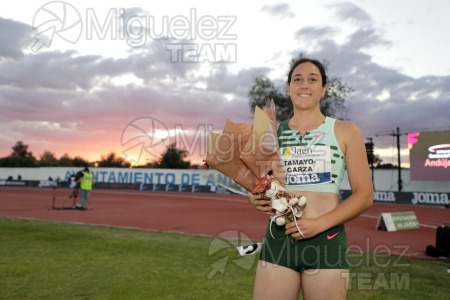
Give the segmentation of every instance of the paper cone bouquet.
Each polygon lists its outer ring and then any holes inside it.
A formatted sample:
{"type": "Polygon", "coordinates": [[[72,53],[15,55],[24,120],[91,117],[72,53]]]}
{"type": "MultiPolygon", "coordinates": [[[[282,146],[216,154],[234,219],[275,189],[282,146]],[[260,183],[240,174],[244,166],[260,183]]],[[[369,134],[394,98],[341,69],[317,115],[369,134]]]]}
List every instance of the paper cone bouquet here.
{"type": "Polygon", "coordinates": [[[227,119],[222,133],[215,133],[211,132],[209,136],[207,153],[205,164],[206,168],[212,168],[232,179],[238,184],[253,194],[259,194],[266,199],[270,199],[274,210],[273,220],[279,225],[284,225],[282,219],[286,222],[301,217],[301,212],[307,199],[295,197],[284,188],[285,173],[280,154],[278,143],[275,113],[275,107],[273,101],[268,101],[264,109],[255,108],[253,124],[233,123],[227,119]]]}

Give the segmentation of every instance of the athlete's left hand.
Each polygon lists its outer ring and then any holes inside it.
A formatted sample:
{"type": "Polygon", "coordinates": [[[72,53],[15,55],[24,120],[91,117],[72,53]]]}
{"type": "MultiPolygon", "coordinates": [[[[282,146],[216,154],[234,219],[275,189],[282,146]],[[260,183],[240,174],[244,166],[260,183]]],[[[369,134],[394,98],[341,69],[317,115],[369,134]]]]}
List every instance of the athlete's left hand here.
{"type": "Polygon", "coordinates": [[[301,240],[302,239],[311,238],[327,229],[324,229],[322,223],[316,218],[302,218],[296,221],[288,223],[285,227],[286,229],[286,235],[290,235],[293,238],[301,240]],[[297,230],[300,229],[301,233],[297,230]],[[297,227],[296,225],[297,222],[297,227]]]}

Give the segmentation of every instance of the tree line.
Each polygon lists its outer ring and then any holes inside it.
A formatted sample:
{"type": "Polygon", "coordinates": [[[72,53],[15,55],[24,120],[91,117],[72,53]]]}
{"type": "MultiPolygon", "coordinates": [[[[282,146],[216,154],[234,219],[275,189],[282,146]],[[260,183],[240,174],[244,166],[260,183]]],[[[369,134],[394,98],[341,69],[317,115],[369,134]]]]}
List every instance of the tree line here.
{"type": "MultiPolygon", "coordinates": [[[[70,157],[67,153],[58,158],[52,152],[47,150],[42,153],[39,158],[36,158],[23,141],[18,141],[12,148],[12,153],[4,157],[0,157],[0,167],[60,167],[105,167],[128,168],[132,167],[131,163],[127,161],[113,152],[101,156],[99,161],[91,162],[79,156],[70,157]]],[[[133,167],[150,168],[181,169],[198,168],[196,165],[191,165],[191,162],[185,160],[189,153],[185,150],[177,148],[175,142],[166,147],[166,149],[157,160],[133,167]]]]}

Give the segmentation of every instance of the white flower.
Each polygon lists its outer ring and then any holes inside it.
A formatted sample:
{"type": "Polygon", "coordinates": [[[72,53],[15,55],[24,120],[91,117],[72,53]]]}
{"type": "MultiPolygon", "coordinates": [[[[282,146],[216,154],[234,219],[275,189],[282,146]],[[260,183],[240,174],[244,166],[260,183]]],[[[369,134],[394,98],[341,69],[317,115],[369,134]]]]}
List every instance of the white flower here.
{"type": "Polygon", "coordinates": [[[307,200],[305,196],[301,196],[298,202],[298,204],[302,207],[306,204],[307,200]]]}
{"type": "Polygon", "coordinates": [[[285,212],[288,207],[284,204],[283,203],[281,199],[275,199],[273,200],[272,201],[272,208],[281,213],[285,212]]]}
{"type": "Polygon", "coordinates": [[[284,217],[280,217],[276,218],[276,224],[279,226],[285,225],[286,221],[285,221],[284,217]]]}
{"type": "Polygon", "coordinates": [[[278,182],[271,181],[269,189],[265,191],[265,196],[271,199],[273,199],[279,191],[281,186],[280,185],[278,182]]]}
{"type": "Polygon", "coordinates": [[[293,206],[294,205],[298,203],[299,201],[299,199],[295,197],[289,200],[289,205],[293,206]]]}

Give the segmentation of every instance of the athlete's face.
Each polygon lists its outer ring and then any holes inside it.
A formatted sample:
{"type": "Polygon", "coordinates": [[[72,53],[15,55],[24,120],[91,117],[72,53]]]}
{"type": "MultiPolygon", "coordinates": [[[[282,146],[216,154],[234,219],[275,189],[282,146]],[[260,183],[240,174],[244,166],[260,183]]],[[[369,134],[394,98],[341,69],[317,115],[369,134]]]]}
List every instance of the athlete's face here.
{"type": "Polygon", "coordinates": [[[289,84],[288,91],[294,107],[301,109],[306,109],[319,106],[320,99],[325,95],[326,87],[322,87],[322,79],[319,68],[311,62],[306,62],[297,66],[293,71],[291,80],[289,84]]]}

